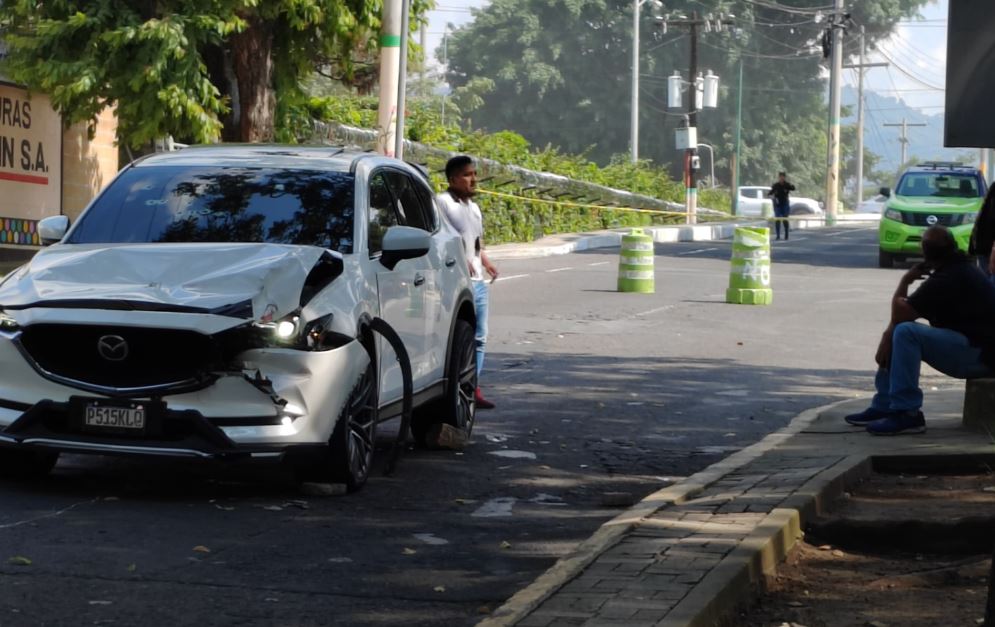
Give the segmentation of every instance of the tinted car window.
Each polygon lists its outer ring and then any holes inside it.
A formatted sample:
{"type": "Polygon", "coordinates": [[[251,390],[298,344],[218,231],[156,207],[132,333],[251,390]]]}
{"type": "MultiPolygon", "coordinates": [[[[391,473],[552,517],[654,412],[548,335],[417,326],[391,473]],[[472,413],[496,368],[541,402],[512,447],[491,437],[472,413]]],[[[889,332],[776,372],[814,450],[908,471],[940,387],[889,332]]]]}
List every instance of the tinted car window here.
{"type": "Polygon", "coordinates": [[[381,252],[383,236],[389,227],[400,224],[396,210],[394,200],[383,172],[377,172],[370,178],[369,204],[368,248],[371,255],[381,252]]]}
{"type": "Polygon", "coordinates": [[[353,249],[354,195],[354,177],[346,173],[278,168],[179,166],[145,166],[130,169],[121,174],[86,212],[69,239],[70,243],[193,242],[259,242],[320,246],[348,254],[353,249]]]}
{"type": "Polygon", "coordinates": [[[392,190],[397,201],[397,206],[400,217],[404,225],[422,229],[428,231],[434,231],[434,223],[428,216],[421,197],[417,193],[416,184],[407,174],[396,171],[387,171],[387,176],[392,190]]]}
{"type": "Polygon", "coordinates": [[[902,179],[896,192],[897,195],[910,196],[960,197],[969,198],[976,198],[984,195],[984,190],[979,184],[978,178],[973,174],[959,174],[940,172],[915,172],[906,174],[902,179]]]}

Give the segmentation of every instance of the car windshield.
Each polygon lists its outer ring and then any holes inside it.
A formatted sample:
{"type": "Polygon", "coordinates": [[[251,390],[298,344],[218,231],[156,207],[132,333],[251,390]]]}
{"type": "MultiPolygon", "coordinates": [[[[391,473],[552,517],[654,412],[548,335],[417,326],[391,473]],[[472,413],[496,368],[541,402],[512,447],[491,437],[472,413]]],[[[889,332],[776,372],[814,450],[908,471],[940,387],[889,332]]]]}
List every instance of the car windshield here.
{"type": "Polygon", "coordinates": [[[973,174],[960,174],[940,172],[914,172],[904,175],[896,192],[896,195],[920,197],[930,196],[941,197],[977,198],[983,195],[980,189],[977,177],[973,174]]]}
{"type": "Polygon", "coordinates": [[[352,253],[354,212],[354,176],[348,173],[313,170],[278,168],[181,166],[139,166],[125,171],[98,198],[81,219],[67,242],[76,244],[158,242],[242,242],[310,245],[333,249],[345,254],[352,253]]]}

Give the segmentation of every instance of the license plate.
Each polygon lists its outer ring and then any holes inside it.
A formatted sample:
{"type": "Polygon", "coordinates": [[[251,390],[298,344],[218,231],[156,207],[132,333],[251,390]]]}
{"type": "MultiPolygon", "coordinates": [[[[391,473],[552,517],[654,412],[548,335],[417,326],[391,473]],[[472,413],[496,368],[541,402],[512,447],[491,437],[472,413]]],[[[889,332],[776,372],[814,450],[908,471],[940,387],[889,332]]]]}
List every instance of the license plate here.
{"type": "Polygon", "coordinates": [[[146,426],[146,409],[144,405],[137,404],[132,406],[112,406],[92,404],[87,404],[84,410],[84,422],[85,426],[98,429],[110,429],[134,431],[143,431],[146,426]]]}

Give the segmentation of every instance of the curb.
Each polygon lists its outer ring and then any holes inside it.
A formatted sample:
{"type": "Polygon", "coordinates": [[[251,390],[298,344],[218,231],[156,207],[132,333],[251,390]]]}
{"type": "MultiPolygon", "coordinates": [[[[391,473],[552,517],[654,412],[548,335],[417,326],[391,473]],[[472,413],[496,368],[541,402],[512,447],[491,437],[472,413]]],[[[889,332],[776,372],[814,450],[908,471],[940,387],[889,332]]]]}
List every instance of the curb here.
{"type": "MultiPolygon", "coordinates": [[[[534,258],[561,255],[592,249],[616,247],[620,246],[622,236],[628,233],[629,229],[589,234],[565,235],[559,236],[565,238],[573,238],[558,244],[541,245],[521,244],[496,245],[488,248],[488,257],[495,260],[534,258]]],[[[657,243],[668,243],[698,241],[711,241],[731,238],[737,227],[765,225],[766,221],[758,220],[735,223],[650,227],[642,229],[657,243]]],[[[819,228],[825,226],[825,218],[793,218],[794,228],[801,229],[819,228]]]]}
{"type": "MultiPolygon", "coordinates": [[[[806,428],[823,413],[854,399],[846,399],[802,412],[783,428],[678,483],[654,492],[629,509],[604,524],[589,538],[557,562],[528,586],[515,594],[485,619],[477,623],[477,627],[511,627],[525,617],[647,518],[666,506],[687,501],[726,475],[752,462],[806,428]]],[[[697,595],[694,591],[671,612],[682,612],[684,622],[672,622],[669,616],[662,624],[675,627],[679,625],[711,625],[712,610],[722,608],[727,612],[733,597],[738,598],[751,593],[753,582],[776,565],[800,535],[800,516],[806,518],[826,501],[822,492],[835,485],[841,494],[843,484],[840,480],[852,466],[847,466],[844,471],[827,474],[831,469],[825,470],[800,488],[805,491],[800,509],[779,508],[770,514],[730,555],[748,558],[739,560],[726,559],[703,580],[696,590],[709,581],[708,591],[697,595]],[[825,476],[824,485],[810,498],[811,487],[825,476]],[[723,600],[720,605],[700,597],[707,595],[723,600]],[[798,534],[784,533],[793,526],[798,528],[798,534]],[[698,600],[695,606],[687,600],[693,597],[698,600]],[[771,535],[777,536],[778,543],[771,541],[771,535]]],[[[867,458],[860,457],[854,465],[865,463],[867,458]]],[[[847,458],[832,468],[844,466],[847,458]]]]}

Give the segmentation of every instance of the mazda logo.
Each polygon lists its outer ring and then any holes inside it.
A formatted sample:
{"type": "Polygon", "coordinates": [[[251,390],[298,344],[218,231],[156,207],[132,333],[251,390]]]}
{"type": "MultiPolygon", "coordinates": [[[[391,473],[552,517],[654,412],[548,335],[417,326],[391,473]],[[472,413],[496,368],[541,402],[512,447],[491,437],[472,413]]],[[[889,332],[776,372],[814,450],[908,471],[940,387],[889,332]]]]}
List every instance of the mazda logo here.
{"type": "Polygon", "coordinates": [[[106,360],[116,362],[124,361],[129,356],[129,345],[123,337],[115,335],[106,335],[99,338],[97,345],[97,351],[100,356],[106,360]]]}
{"type": "Polygon", "coordinates": [[[938,221],[938,220],[937,216],[933,215],[929,215],[926,220],[927,224],[932,225],[936,225],[938,221]]]}

